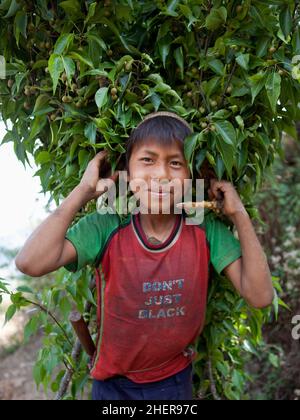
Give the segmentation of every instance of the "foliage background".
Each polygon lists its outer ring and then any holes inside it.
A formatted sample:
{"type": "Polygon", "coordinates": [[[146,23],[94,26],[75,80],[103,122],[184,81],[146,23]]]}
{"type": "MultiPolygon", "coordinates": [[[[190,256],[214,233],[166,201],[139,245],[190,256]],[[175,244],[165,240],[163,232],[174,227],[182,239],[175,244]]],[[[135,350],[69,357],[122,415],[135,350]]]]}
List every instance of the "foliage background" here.
{"type": "MultiPolygon", "coordinates": [[[[110,161],[114,169],[125,150],[126,140],[131,130],[149,111],[166,109],[177,112],[193,126],[194,134],[186,141],[185,154],[191,168],[207,178],[213,169],[217,177],[231,180],[236,186],[251,216],[260,220],[253,202],[254,194],[260,187],[277,154],[283,156],[281,141],[283,131],[296,138],[295,122],[299,121],[299,67],[293,60],[300,52],[299,12],[298,1],[206,1],[202,0],[170,1],[127,0],[83,1],[30,1],[2,0],[0,4],[0,52],[7,60],[7,78],[0,81],[0,110],[3,120],[12,122],[12,129],[8,130],[3,142],[13,142],[17,157],[24,163],[31,154],[40,168],[35,175],[40,177],[43,190],[49,192],[57,204],[77,185],[89,161],[97,151],[104,148],[110,151],[110,161]]],[[[200,398],[246,399],[245,383],[250,379],[244,368],[245,353],[254,353],[261,340],[261,324],[269,318],[270,312],[251,309],[239,298],[225,279],[219,277],[210,290],[206,329],[198,344],[199,359],[196,365],[195,391],[200,398]]],[[[43,309],[31,319],[25,330],[26,339],[43,324],[46,338],[34,371],[35,380],[58,391],[64,373],[62,369],[53,381],[53,369],[61,363],[73,374],[70,392],[65,398],[76,398],[88,381],[85,355],[74,361],[71,356],[73,339],[67,316],[74,303],[84,312],[85,301],[96,303],[90,285],[93,272],[91,268],[71,276],[60,270],[51,288],[40,290],[34,299],[43,309]],[[49,310],[60,322],[51,322],[49,310]]],[[[7,313],[8,321],[20,307],[28,304],[28,290],[24,288],[11,295],[12,304],[7,313]]],[[[78,218],[94,209],[91,203],[79,213],[78,218]]],[[[276,299],[274,305],[276,314],[281,300],[276,299]]],[[[279,289],[278,278],[274,276],[275,286],[279,289]]],[[[8,287],[2,283],[3,292],[8,287]]]]}

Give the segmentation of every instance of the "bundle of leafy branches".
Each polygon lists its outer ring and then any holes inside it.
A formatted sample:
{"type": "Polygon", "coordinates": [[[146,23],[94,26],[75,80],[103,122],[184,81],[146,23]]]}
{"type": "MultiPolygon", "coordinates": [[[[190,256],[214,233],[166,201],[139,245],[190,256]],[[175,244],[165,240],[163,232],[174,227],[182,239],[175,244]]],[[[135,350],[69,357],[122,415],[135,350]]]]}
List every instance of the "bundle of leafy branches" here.
{"type": "MultiPolygon", "coordinates": [[[[299,399],[300,356],[299,351],[299,340],[293,339],[291,329],[296,325],[291,323],[295,315],[300,314],[300,286],[299,282],[300,266],[300,206],[299,202],[300,190],[300,143],[289,136],[283,136],[283,143],[284,155],[276,159],[272,171],[265,179],[263,185],[255,199],[260,211],[261,218],[265,224],[258,226],[259,238],[269,258],[270,266],[273,273],[280,277],[282,290],[280,293],[281,297],[288,306],[289,310],[281,312],[278,317],[264,327],[263,332],[265,344],[265,350],[255,361],[252,357],[248,364],[251,372],[255,372],[255,383],[249,384],[251,395],[261,398],[287,400],[299,399]]],[[[300,127],[298,122],[298,137],[300,127]]]]}
{"type": "MultiPolygon", "coordinates": [[[[218,178],[232,181],[238,190],[251,216],[258,217],[252,200],[276,155],[282,153],[281,140],[283,130],[296,137],[295,123],[299,118],[300,78],[297,57],[300,53],[299,1],[237,0],[160,0],[48,1],[2,0],[0,4],[0,52],[6,59],[6,79],[0,81],[0,112],[4,121],[12,123],[2,142],[13,142],[17,157],[25,164],[31,154],[39,168],[36,174],[40,178],[43,191],[49,192],[57,204],[77,185],[90,159],[101,149],[108,149],[113,169],[124,152],[127,139],[132,129],[150,112],[157,110],[173,111],[183,117],[193,126],[194,132],[186,141],[185,154],[191,169],[199,171],[209,167],[218,178]]],[[[251,309],[236,294],[227,280],[215,274],[209,294],[206,328],[198,343],[199,357],[196,364],[195,391],[199,398],[245,399],[244,384],[249,379],[244,369],[244,352],[254,352],[261,340],[261,327],[270,312],[251,309]]],[[[85,299],[95,303],[89,285],[91,271],[87,269],[72,276],[61,270],[51,288],[40,292],[36,298],[49,311],[60,313],[60,326],[50,322],[45,312],[34,315],[26,329],[27,337],[43,323],[46,335],[34,372],[37,382],[58,390],[64,371],[59,372],[56,379],[52,380],[53,368],[63,361],[72,380],[71,394],[65,394],[66,388],[59,394],[75,398],[87,382],[86,360],[84,354],[75,360],[71,356],[73,338],[67,317],[73,300],[83,312],[85,299]]],[[[24,290],[13,294],[8,320],[25,303],[24,290]]]]}

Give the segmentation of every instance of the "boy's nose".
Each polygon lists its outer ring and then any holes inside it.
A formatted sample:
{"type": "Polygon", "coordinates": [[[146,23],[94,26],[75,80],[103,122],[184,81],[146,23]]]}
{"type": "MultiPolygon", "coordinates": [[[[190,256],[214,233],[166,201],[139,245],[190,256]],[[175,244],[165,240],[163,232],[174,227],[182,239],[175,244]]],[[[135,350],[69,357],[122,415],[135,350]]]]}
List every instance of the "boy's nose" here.
{"type": "Polygon", "coordinates": [[[159,181],[159,182],[163,180],[169,180],[170,178],[170,176],[168,168],[164,165],[160,165],[158,166],[157,166],[151,175],[151,179],[155,179],[159,181]]]}

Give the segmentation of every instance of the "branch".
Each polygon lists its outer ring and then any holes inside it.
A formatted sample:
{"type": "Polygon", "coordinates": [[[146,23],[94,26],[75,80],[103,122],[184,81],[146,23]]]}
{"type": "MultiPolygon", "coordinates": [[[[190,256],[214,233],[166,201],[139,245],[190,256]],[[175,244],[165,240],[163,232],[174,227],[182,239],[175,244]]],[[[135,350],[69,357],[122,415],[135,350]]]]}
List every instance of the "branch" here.
{"type": "Polygon", "coordinates": [[[235,61],[232,69],[226,84],[224,90],[221,100],[221,103],[220,108],[223,108],[224,102],[224,100],[226,96],[227,87],[228,88],[230,84],[234,73],[237,65],[236,61],[235,61]]]}
{"type": "MultiPolygon", "coordinates": [[[[62,400],[68,389],[69,383],[70,383],[74,373],[73,369],[68,368],[65,373],[60,384],[60,387],[55,398],[55,400],[62,400]]],[[[82,348],[79,340],[77,339],[73,348],[71,356],[76,364],[80,361],[79,360],[81,354],[82,348]]]]}
{"type": "Polygon", "coordinates": [[[55,323],[56,323],[63,333],[66,339],[72,348],[73,345],[68,336],[64,328],[50,311],[42,305],[36,302],[30,300],[26,298],[24,298],[27,302],[37,307],[51,317],[55,323]]]}
{"type": "MultiPolygon", "coordinates": [[[[60,385],[59,389],[56,395],[55,400],[61,400],[64,396],[66,393],[68,389],[68,387],[72,379],[74,372],[75,374],[74,369],[67,369],[61,382],[60,385]]],[[[71,356],[74,362],[74,365],[78,365],[80,357],[81,356],[82,348],[80,341],[77,339],[73,348],[71,356]]],[[[85,303],[84,312],[86,313],[90,313],[92,307],[92,303],[88,302],[85,303]]],[[[92,279],[89,286],[91,290],[94,289],[95,285],[95,280],[93,277],[92,279]]]]}
{"type": "Polygon", "coordinates": [[[214,400],[221,400],[221,397],[218,395],[215,382],[213,375],[213,372],[211,358],[209,355],[208,364],[208,371],[210,383],[210,386],[211,392],[213,396],[214,400]]]}

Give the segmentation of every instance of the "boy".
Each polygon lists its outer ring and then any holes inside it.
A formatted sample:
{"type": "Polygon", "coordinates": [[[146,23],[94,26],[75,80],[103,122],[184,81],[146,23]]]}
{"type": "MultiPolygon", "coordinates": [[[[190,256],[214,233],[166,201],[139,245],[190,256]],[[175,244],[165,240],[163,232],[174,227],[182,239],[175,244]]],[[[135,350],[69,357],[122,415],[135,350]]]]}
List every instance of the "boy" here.
{"type": "MultiPolygon", "coordinates": [[[[174,206],[180,199],[175,192],[164,186],[175,179],[182,183],[191,176],[184,155],[183,142],[192,131],[186,122],[175,114],[166,112],[157,112],[149,115],[133,132],[127,144],[127,168],[129,180],[142,179],[146,187],[134,192],[138,196],[141,208],[150,211],[130,215],[122,221],[117,214],[102,215],[95,213],[87,216],[68,230],[78,210],[89,201],[100,196],[104,191],[96,191],[99,178],[99,171],[107,152],[100,152],[90,163],[80,183],[57,209],[36,230],[27,241],[17,257],[16,264],[21,271],[32,276],[40,276],[64,266],[72,272],[90,264],[96,267],[99,302],[98,308],[99,334],[91,374],[93,378],[93,399],[104,400],[131,400],[146,399],[179,400],[192,399],[192,363],[196,355],[191,346],[200,334],[204,324],[206,300],[210,262],[218,273],[224,273],[243,297],[254,307],[261,308],[272,304],[273,290],[270,273],[266,259],[255,233],[250,219],[233,185],[229,182],[212,180],[209,193],[211,200],[223,192],[223,213],[235,224],[239,237],[238,241],[222,222],[210,212],[201,225],[189,225],[185,223],[185,215],[174,214],[174,206]],[[167,197],[169,201],[170,210],[168,214],[161,212],[167,197]],[[155,203],[159,210],[158,214],[151,214],[151,204],[155,203]]],[[[119,175],[115,173],[110,178],[115,181],[119,175]]]]}

